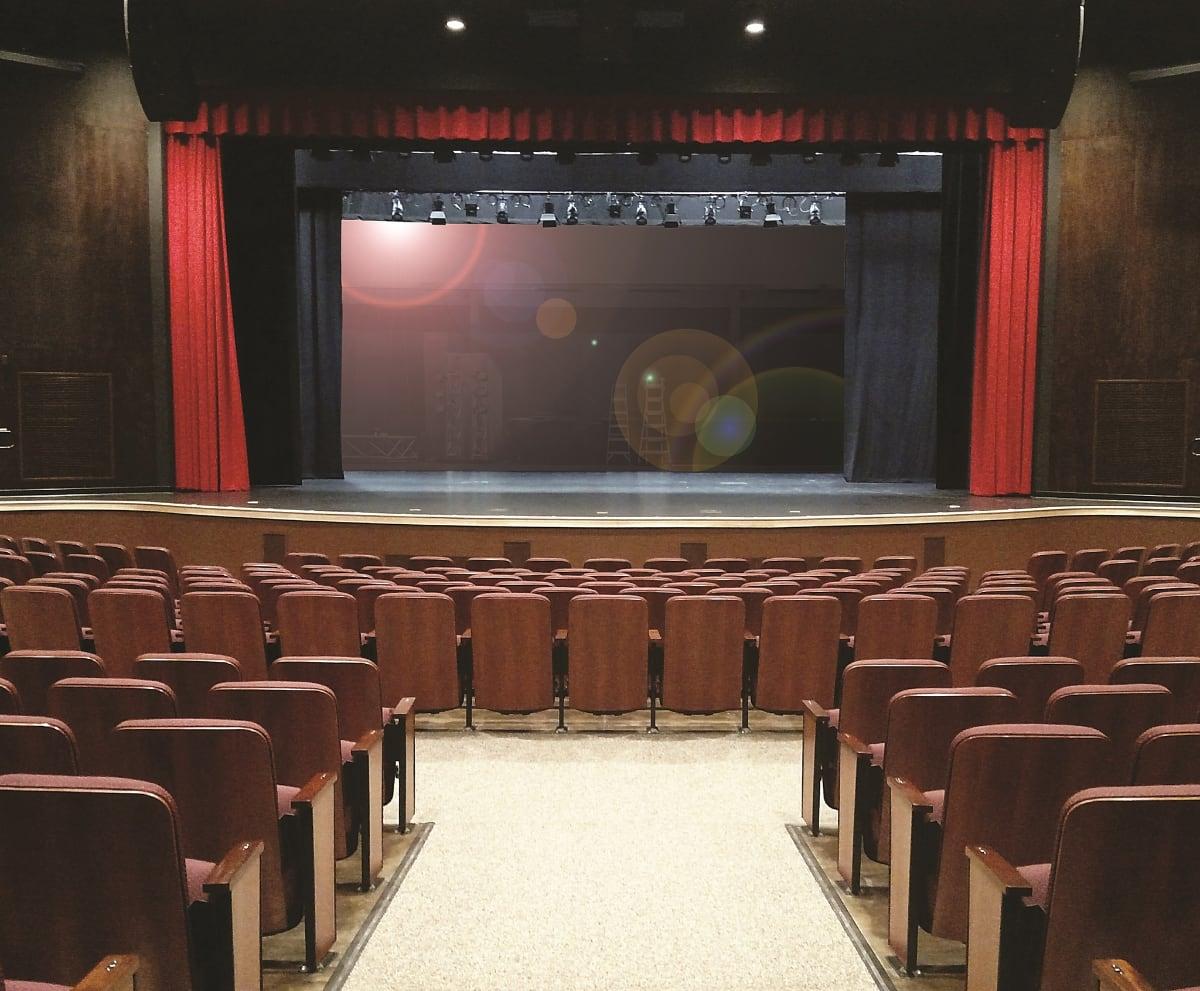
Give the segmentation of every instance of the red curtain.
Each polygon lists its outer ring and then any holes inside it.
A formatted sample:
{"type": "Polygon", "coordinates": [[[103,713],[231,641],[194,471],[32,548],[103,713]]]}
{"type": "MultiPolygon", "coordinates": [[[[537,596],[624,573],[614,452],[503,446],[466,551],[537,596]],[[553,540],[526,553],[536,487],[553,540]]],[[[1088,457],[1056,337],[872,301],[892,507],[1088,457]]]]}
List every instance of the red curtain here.
{"type": "Polygon", "coordinates": [[[176,488],[203,491],[246,490],[249,486],[247,454],[234,334],[227,262],[219,146],[211,139],[174,136],[167,141],[166,178],[169,254],[169,281],[176,476],[176,488]]]}
{"type": "Polygon", "coordinates": [[[1032,485],[1033,419],[1045,187],[1045,144],[1039,141],[992,144],[989,156],[989,173],[979,280],[974,377],[970,479],[972,495],[1030,494],[1032,485]]]}
{"type": "Polygon", "coordinates": [[[657,101],[629,98],[553,101],[542,99],[478,104],[450,103],[438,98],[400,102],[387,95],[307,93],[208,94],[195,121],[168,123],[170,133],[396,140],[549,143],[664,143],[668,144],[894,142],[929,144],[962,141],[1021,140],[1044,137],[1044,131],[1010,128],[1004,115],[990,106],[935,102],[917,106],[894,99],[826,103],[764,103],[760,97],[746,107],[731,100],[665,105],[657,101]]]}

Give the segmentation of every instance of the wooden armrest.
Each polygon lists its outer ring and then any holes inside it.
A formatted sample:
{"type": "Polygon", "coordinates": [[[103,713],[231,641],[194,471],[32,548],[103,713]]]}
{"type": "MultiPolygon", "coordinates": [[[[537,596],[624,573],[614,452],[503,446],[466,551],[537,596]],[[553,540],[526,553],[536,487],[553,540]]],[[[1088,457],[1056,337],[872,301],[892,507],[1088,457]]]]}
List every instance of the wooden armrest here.
{"type": "Polygon", "coordinates": [[[399,722],[412,713],[415,706],[415,697],[406,697],[399,700],[392,708],[392,718],[393,722],[399,722]]]}
{"type": "Polygon", "coordinates": [[[1096,977],[1100,991],[1155,991],[1154,987],[1145,978],[1133,965],[1122,959],[1098,959],[1093,962],[1093,972],[1096,977]]]}
{"type": "Polygon", "coordinates": [[[814,700],[803,700],[802,703],[806,714],[812,715],[815,719],[827,722],[831,719],[828,711],[814,700]]]}
{"type": "Polygon", "coordinates": [[[293,808],[312,805],[326,788],[332,787],[338,776],[328,772],[319,772],[309,779],[292,800],[293,808]]]}
{"type": "Polygon", "coordinates": [[[254,868],[264,848],[263,841],[241,841],[227,852],[223,859],[215,865],[203,883],[203,890],[210,895],[220,889],[236,885],[248,871],[254,868]]]}
{"type": "Polygon", "coordinates": [[[839,743],[849,748],[860,756],[870,756],[870,751],[868,745],[853,735],[845,732],[838,734],[839,743]]]}
{"type": "Polygon", "coordinates": [[[1029,881],[999,853],[990,847],[982,846],[966,846],[965,852],[972,865],[972,871],[977,866],[981,871],[980,877],[985,878],[1007,894],[1024,897],[1032,895],[1032,887],[1029,881]]]}
{"type": "Polygon", "coordinates": [[[932,811],[932,803],[926,798],[925,794],[910,781],[904,778],[888,777],[887,782],[893,796],[901,798],[916,810],[927,812],[932,811]]]}
{"type": "Polygon", "coordinates": [[[103,959],[79,982],[74,986],[73,991],[133,991],[134,986],[133,979],[139,965],[137,955],[115,955],[103,959]]]}
{"type": "Polygon", "coordinates": [[[338,776],[328,772],[320,772],[312,776],[291,802],[303,830],[297,853],[300,864],[304,905],[305,969],[309,974],[317,971],[332,948],[337,936],[335,902],[333,785],[338,776]]]}
{"type": "Polygon", "coordinates": [[[360,839],[361,871],[360,889],[367,892],[373,888],[382,868],[383,855],[382,842],[383,820],[383,759],[385,730],[380,728],[368,731],[352,746],[352,759],[354,767],[352,796],[358,811],[360,839]]]}
{"type": "Polygon", "coordinates": [[[554,630],[553,637],[553,641],[556,643],[565,643],[568,639],[568,631],[565,629],[554,630]]]}
{"type": "Polygon", "coordinates": [[[663,639],[661,631],[657,630],[648,630],[648,637],[650,643],[661,643],[663,639]]]}

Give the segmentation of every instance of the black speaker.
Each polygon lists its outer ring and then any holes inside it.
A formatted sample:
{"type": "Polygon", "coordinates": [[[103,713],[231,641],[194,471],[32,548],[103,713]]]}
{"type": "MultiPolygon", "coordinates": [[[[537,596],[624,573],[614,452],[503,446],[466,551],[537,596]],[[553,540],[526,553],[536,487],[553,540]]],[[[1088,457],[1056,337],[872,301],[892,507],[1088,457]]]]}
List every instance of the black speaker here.
{"type": "Polygon", "coordinates": [[[1010,124],[1017,127],[1057,128],[1060,124],[1073,90],[1079,63],[1084,14],[1084,0],[1047,0],[1030,19],[1026,28],[1028,41],[1026,53],[1028,59],[1024,71],[1016,69],[1009,115],[1010,124]]]}
{"type": "Polygon", "coordinates": [[[133,78],[145,114],[150,121],[194,120],[199,110],[199,95],[191,63],[191,42],[182,0],[125,0],[125,32],[133,78]]]}

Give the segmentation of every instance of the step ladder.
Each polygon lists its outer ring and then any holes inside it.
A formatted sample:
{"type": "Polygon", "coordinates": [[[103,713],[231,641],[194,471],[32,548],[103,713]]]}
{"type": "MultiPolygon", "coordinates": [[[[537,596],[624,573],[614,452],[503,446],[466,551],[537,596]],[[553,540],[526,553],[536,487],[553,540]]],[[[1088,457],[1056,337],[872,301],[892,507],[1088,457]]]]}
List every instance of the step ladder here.
{"type": "Polygon", "coordinates": [[[671,466],[671,455],[670,440],[667,434],[665,403],[665,387],[660,376],[653,381],[644,383],[645,398],[639,443],[639,452],[645,460],[654,466],[669,470],[671,466]]]}
{"type": "Polygon", "coordinates": [[[633,455],[628,442],[628,433],[629,425],[626,387],[622,385],[615,388],[610,411],[607,440],[606,464],[622,463],[632,465],[633,455]]]}

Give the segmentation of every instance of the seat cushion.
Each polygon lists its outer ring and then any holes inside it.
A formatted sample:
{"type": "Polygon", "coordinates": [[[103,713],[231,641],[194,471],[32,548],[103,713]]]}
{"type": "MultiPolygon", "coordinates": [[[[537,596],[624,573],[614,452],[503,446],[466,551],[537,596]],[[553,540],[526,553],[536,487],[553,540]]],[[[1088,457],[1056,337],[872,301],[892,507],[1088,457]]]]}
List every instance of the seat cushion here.
{"type": "Polygon", "coordinates": [[[837,729],[839,724],[840,712],[840,708],[828,709],[829,720],[829,724],[832,729],[837,729]]]}
{"type": "Polygon", "coordinates": [[[292,813],[292,801],[299,792],[299,788],[283,785],[276,785],[277,797],[277,808],[279,817],[281,818],[292,813]]]}
{"type": "Polygon", "coordinates": [[[341,757],[343,764],[350,763],[352,759],[352,752],[355,745],[355,741],[344,740],[340,740],[341,757]]]}
{"type": "Polygon", "coordinates": [[[879,767],[883,765],[886,743],[875,743],[868,746],[872,765],[879,767]]]}
{"type": "Polygon", "coordinates": [[[211,873],[215,865],[214,863],[202,860],[187,858],[185,860],[187,895],[189,903],[206,901],[207,897],[203,889],[204,883],[211,873]]]}
{"type": "Polygon", "coordinates": [[[393,714],[393,708],[385,706],[382,709],[382,725],[387,726],[391,721],[393,714]]]}
{"type": "Polygon", "coordinates": [[[929,815],[929,820],[940,825],[943,821],[945,808],[945,790],[942,789],[928,791],[924,793],[924,797],[930,802],[932,809],[929,815]]]}
{"type": "Polygon", "coordinates": [[[1051,863],[1041,863],[1030,865],[1018,866],[1018,871],[1029,883],[1032,889],[1032,894],[1025,900],[1027,904],[1045,908],[1046,906],[1051,869],[1051,863]]]}

